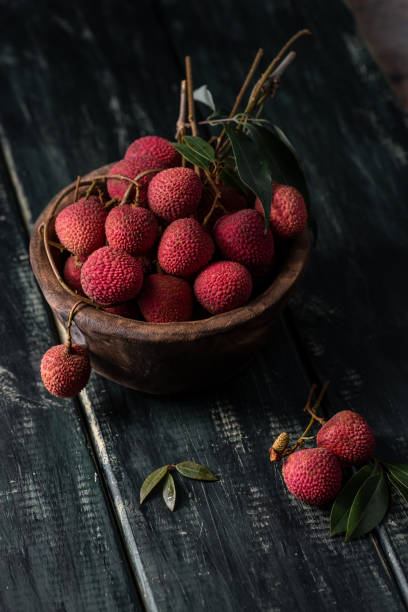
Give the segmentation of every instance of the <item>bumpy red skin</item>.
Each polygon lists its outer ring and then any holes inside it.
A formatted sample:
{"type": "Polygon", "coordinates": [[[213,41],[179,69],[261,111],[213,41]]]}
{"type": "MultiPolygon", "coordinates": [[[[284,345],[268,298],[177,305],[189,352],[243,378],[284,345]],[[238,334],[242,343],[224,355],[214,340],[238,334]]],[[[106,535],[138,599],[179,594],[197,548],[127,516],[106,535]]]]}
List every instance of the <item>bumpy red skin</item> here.
{"type": "Polygon", "coordinates": [[[316,438],[317,446],[331,450],[337,457],[343,466],[360,465],[367,462],[372,458],[375,447],[375,439],[372,431],[366,420],[359,414],[350,410],[345,410],[337,413],[321,427],[316,438]]]}
{"type": "MultiPolygon", "coordinates": [[[[131,178],[133,179],[141,173],[148,170],[159,169],[155,160],[147,154],[141,156],[121,160],[113,165],[108,175],[119,175],[131,178]]],[[[117,179],[107,179],[107,186],[110,197],[122,200],[130,184],[129,181],[117,179]]],[[[139,205],[147,206],[147,189],[150,182],[155,175],[153,172],[144,176],[138,180],[140,188],[139,193],[139,205]]],[[[132,189],[128,201],[135,200],[136,189],[132,189]]]]}
{"type": "Polygon", "coordinates": [[[237,262],[222,261],[210,264],[199,273],[194,283],[194,292],[197,299],[202,306],[212,314],[217,314],[229,311],[246,304],[250,297],[252,290],[252,277],[246,268],[237,262]]]}
{"type": "Polygon", "coordinates": [[[146,277],[142,290],[138,298],[138,303],[140,310],[146,321],[156,323],[161,323],[187,321],[191,319],[193,308],[193,297],[191,288],[187,281],[176,277],[158,273],[146,277]]]}
{"type": "Polygon", "coordinates": [[[150,210],[126,204],[123,204],[112,209],[109,213],[106,220],[105,227],[106,237],[108,241],[109,245],[118,247],[126,251],[132,255],[140,255],[149,251],[154,244],[157,237],[158,229],[158,224],[154,215],[150,210]]]}
{"type": "Polygon", "coordinates": [[[186,218],[173,221],[166,229],[161,238],[158,249],[158,260],[161,267],[167,274],[184,277],[189,277],[197,272],[209,262],[214,252],[214,243],[211,237],[194,218],[186,218]]]}
{"type": "Polygon", "coordinates": [[[283,477],[288,490],[299,499],[304,502],[315,505],[322,505],[334,499],[340,491],[342,479],[342,472],[340,464],[336,456],[329,450],[322,448],[313,448],[296,451],[290,455],[285,461],[282,470],[283,477]]]}
{"type": "Polygon", "coordinates": [[[80,294],[83,294],[83,291],[80,279],[81,273],[82,264],[86,261],[87,257],[70,255],[67,259],[64,266],[63,275],[65,281],[72,289],[76,291],[80,294]]]}
{"type": "MultiPolygon", "coordinates": [[[[221,193],[220,202],[227,212],[228,213],[233,213],[248,207],[248,204],[243,194],[223,184],[216,185],[221,193]]],[[[214,201],[214,194],[212,190],[206,188],[203,192],[201,200],[195,215],[198,221],[202,223],[209,212],[214,201]]],[[[208,223],[207,228],[211,229],[219,218],[225,214],[220,208],[216,208],[213,212],[208,223]]]]}
{"type": "Polygon", "coordinates": [[[97,197],[91,195],[86,201],[84,197],[63,209],[57,216],[55,222],[55,229],[59,240],[71,253],[82,256],[88,255],[105,244],[105,223],[107,212],[97,197]]]}
{"type": "Polygon", "coordinates": [[[179,154],[168,140],[157,136],[146,136],[138,139],[129,145],[125,155],[125,159],[137,157],[147,154],[158,163],[158,167],[163,168],[168,168],[178,166],[181,162],[181,158],[179,154]]]}
{"type": "Polygon", "coordinates": [[[168,222],[185,217],[193,213],[198,208],[202,193],[202,184],[198,175],[190,168],[177,167],[164,170],[155,176],[151,181],[148,188],[148,203],[151,210],[159,217],[168,222]]]}
{"type": "Polygon", "coordinates": [[[91,371],[90,361],[87,353],[82,347],[73,343],[69,351],[66,345],[62,344],[51,347],[44,355],[41,362],[41,376],[45,387],[53,396],[66,398],[76,396],[86,385],[89,379],[91,371]]]}
{"type": "Polygon", "coordinates": [[[245,209],[235,213],[221,217],[214,226],[213,235],[219,250],[225,259],[235,261],[245,266],[254,276],[259,277],[265,276],[272,268],[274,260],[274,240],[270,228],[264,233],[264,221],[261,215],[253,209],[245,209]]]}
{"type": "Polygon", "coordinates": [[[118,302],[124,302],[133,298],[139,293],[143,283],[143,273],[141,264],[133,257],[124,251],[115,247],[108,246],[103,247],[92,253],[83,265],[81,272],[81,284],[84,291],[87,296],[102,304],[108,305],[118,302]]]}
{"type": "MultiPolygon", "coordinates": [[[[273,234],[278,237],[284,239],[292,238],[302,232],[307,226],[307,209],[302,195],[296,188],[284,185],[275,185],[273,189],[273,198],[271,204],[270,226],[273,234]]],[[[255,204],[255,209],[264,216],[264,211],[261,203],[257,197],[255,204]]]]}

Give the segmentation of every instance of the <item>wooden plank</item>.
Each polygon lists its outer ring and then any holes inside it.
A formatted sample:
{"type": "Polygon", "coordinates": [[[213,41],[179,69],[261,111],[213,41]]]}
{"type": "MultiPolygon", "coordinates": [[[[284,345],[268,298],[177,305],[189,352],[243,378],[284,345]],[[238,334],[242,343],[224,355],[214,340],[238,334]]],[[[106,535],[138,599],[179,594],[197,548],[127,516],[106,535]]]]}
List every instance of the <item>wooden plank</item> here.
{"type": "Polygon", "coordinates": [[[2,288],[0,366],[0,444],[2,460],[0,475],[0,609],[5,610],[140,610],[139,599],[122,545],[112,518],[75,403],[55,399],[43,388],[39,374],[39,364],[42,354],[55,340],[43,301],[31,272],[27,250],[27,238],[1,160],[0,171],[0,256],[3,263],[0,269],[0,284],[2,288]]]}
{"type": "MultiPolygon", "coordinates": [[[[136,573],[141,561],[140,588],[151,586],[154,604],[161,610],[179,609],[276,610],[284,608],[329,610],[358,595],[368,610],[402,609],[400,598],[369,540],[347,545],[327,539],[327,512],[305,507],[286,495],[280,474],[268,464],[267,449],[275,432],[285,429],[294,434],[304,426],[301,410],[309,384],[284,327],[280,323],[254,365],[242,378],[206,395],[167,399],[150,398],[95,377],[86,392],[84,409],[120,521],[126,534],[128,548],[136,573]],[[182,481],[177,513],[170,514],[157,496],[139,510],[137,490],[146,474],[162,463],[191,458],[205,463],[222,476],[222,482],[208,485],[182,481]]],[[[143,27],[136,30],[129,3],[124,2],[119,13],[115,12],[115,28],[111,27],[113,6],[106,1],[98,14],[87,18],[86,8],[54,6],[52,26],[63,23],[74,14],[70,29],[58,25],[58,35],[50,31],[51,25],[14,11],[16,69],[7,71],[14,92],[3,112],[8,116],[4,141],[17,168],[26,168],[18,173],[23,193],[30,193],[31,214],[37,214],[53,190],[67,182],[77,173],[116,157],[119,148],[109,134],[127,134],[127,126],[134,122],[138,132],[149,126],[160,134],[165,123],[170,135],[177,110],[167,103],[168,92],[176,90],[180,75],[172,63],[160,29],[147,4],[143,6],[143,27]],[[75,91],[81,91],[77,117],[92,117],[92,126],[80,131],[57,129],[66,100],[74,98],[75,91]],[[145,111],[132,117],[128,110],[114,113],[106,123],[106,109],[110,98],[100,86],[100,74],[118,99],[114,108],[124,109],[131,99],[132,107],[145,111]],[[152,70],[140,73],[138,89],[133,88],[134,73],[154,51],[160,58],[160,79],[152,78],[152,70]],[[44,108],[32,91],[47,91],[46,78],[53,84],[51,107],[44,108]],[[69,50],[70,71],[58,91],[54,84],[63,65],[67,69],[69,50]],[[24,144],[30,140],[42,142],[34,159],[24,144]],[[47,62],[47,74],[31,76],[32,67],[47,62]],[[30,99],[31,122],[21,110],[21,100],[30,99]],[[23,62],[29,45],[34,52],[28,65],[23,62]],[[48,176],[35,177],[46,167],[48,176]],[[148,94],[153,80],[155,95],[148,94]],[[86,40],[81,49],[74,42],[86,40]],[[22,122],[25,130],[13,129],[22,122]],[[128,47],[136,37],[138,46],[128,47]],[[153,39],[152,30],[162,35],[153,39]],[[87,72],[81,68],[87,60],[87,72]]],[[[179,27],[186,27],[192,7],[178,4],[179,27]]],[[[244,34],[232,23],[231,41],[244,34]]],[[[65,120],[73,127],[73,114],[65,120]]],[[[6,73],[3,66],[0,75],[2,81],[6,73]]],[[[145,597],[148,608],[153,602],[145,597]]]]}
{"type": "MultiPolygon", "coordinates": [[[[318,222],[319,240],[305,279],[291,303],[296,326],[303,339],[302,355],[306,358],[308,371],[312,360],[315,375],[332,381],[329,393],[332,412],[350,407],[367,416],[379,436],[379,456],[391,454],[404,459],[408,454],[408,436],[404,424],[407,360],[400,347],[408,340],[405,319],[408,291],[400,279],[404,278],[407,255],[405,195],[408,189],[407,154],[408,139],[402,116],[383,77],[359,38],[350,15],[340,3],[310,2],[285,4],[275,3],[265,19],[245,2],[231,3],[235,20],[231,35],[224,31],[219,21],[212,23],[212,35],[225,42],[225,53],[217,71],[219,78],[210,82],[205,72],[216,60],[217,46],[203,46],[208,32],[205,28],[192,39],[177,26],[182,13],[176,1],[162,0],[171,35],[178,36],[180,54],[191,53],[195,59],[197,84],[206,81],[221,105],[228,94],[231,100],[237,88],[235,77],[250,49],[250,43],[262,45],[270,55],[299,27],[309,27],[314,40],[298,42],[298,59],[285,77],[282,88],[270,107],[269,116],[285,130],[304,159],[313,197],[314,212],[318,222]],[[268,33],[273,23],[279,23],[279,39],[271,42],[268,33]],[[247,31],[244,45],[232,45],[243,33],[243,23],[247,31]]],[[[399,496],[395,496],[393,510],[378,536],[394,568],[398,583],[408,604],[408,584],[405,576],[408,571],[408,555],[405,536],[408,528],[408,513],[399,496]]],[[[202,24],[204,7],[194,4],[183,17],[190,23],[202,24]]]]}

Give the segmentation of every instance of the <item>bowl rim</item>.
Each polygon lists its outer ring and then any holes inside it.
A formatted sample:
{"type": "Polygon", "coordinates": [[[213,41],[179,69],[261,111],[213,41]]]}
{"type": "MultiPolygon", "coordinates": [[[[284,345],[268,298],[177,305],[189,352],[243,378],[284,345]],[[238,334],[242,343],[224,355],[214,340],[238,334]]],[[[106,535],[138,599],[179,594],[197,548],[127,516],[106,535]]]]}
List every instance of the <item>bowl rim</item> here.
{"type": "MultiPolygon", "coordinates": [[[[75,313],[75,324],[80,329],[85,327],[106,336],[112,335],[113,330],[128,340],[130,334],[141,341],[153,343],[179,341],[183,338],[190,341],[206,336],[219,334],[241,326],[261,316],[283,300],[302,275],[310,253],[310,243],[309,232],[306,228],[302,233],[292,239],[292,243],[287,255],[273,281],[262,293],[243,306],[227,312],[192,321],[164,323],[153,323],[124,317],[103,311],[85,303],[75,313]],[[116,325],[112,324],[116,319],[116,325]]],[[[30,259],[33,270],[42,291],[52,309],[65,313],[66,318],[77,300],[60,285],[53,272],[45,251],[42,236],[39,229],[53,203],[67,187],[73,187],[76,182],[73,182],[55,195],[37,219],[32,231],[30,241],[30,259]]],[[[81,178],[85,180],[101,174],[107,174],[115,162],[96,169],[81,178]]],[[[60,210],[64,207],[63,199],[60,210]]],[[[65,206],[71,203],[67,201],[65,206]]]]}

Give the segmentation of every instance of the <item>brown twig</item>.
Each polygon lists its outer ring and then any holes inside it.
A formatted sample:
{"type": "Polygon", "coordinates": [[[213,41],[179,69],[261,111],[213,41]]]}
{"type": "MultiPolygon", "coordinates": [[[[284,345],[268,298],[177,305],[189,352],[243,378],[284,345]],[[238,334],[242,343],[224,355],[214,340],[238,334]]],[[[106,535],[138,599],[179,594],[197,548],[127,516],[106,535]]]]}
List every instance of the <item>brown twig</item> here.
{"type": "MultiPolygon", "coordinates": [[[[187,89],[188,111],[188,116],[189,124],[193,136],[198,136],[198,130],[195,117],[195,109],[193,95],[193,86],[192,71],[191,60],[190,56],[186,56],[185,60],[186,72],[186,85],[187,89]]],[[[196,164],[194,167],[195,172],[199,175],[200,173],[199,167],[196,164]]]]}
{"type": "Polygon", "coordinates": [[[296,56],[296,52],[291,51],[282,61],[272,73],[266,81],[262,88],[263,94],[261,98],[257,101],[257,106],[261,106],[269,96],[273,98],[280,85],[280,80],[282,76],[285,71],[294,60],[296,56]]]}
{"type": "Polygon", "coordinates": [[[78,306],[82,304],[82,300],[78,300],[74,305],[71,310],[69,316],[67,324],[67,335],[66,346],[68,351],[70,351],[72,345],[71,334],[71,327],[73,320],[74,314],[78,306]]]}
{"type": "Polygon", "coordinates": [[[78,199],[79,187],[81,179],[81,178],[78,174],[75,186],[74,202],[76,202],[78,199]]]}
{"type": "Polygon", "coordinates": [[[180,103],[179,114],[178,119],[176,125],[176,132],[175,137],[178,142],[182,141],[184,134],[186,119],[185,121],[186,115],[186,80],[182,80],[180,90],[180,103]]]}

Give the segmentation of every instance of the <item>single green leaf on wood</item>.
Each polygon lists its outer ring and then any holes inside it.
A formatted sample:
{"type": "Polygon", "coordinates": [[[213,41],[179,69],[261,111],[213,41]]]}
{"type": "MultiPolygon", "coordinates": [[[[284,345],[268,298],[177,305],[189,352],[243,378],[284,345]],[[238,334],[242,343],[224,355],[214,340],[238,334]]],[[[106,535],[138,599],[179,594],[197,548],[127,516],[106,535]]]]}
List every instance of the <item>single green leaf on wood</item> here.
{"type": "Polygon", "coordinates": [[[405,486],[400,482],[392,477],[388,472],[387,474],[387,478],[390,483],[402,496],[407,503],[408,503],[408,487],[405,486]]]}
{"type": "Polygon", "coordinates": [[[164,480],[163,485],[163,498],[166,504],[170,511],[174,511],[176,499],[176,492],[174,479],[171,473],[168,472],[164,480]]]}
{"type": "Polygon", "coordinates": [[[346,532],[348,518],[353,502],[358,491],[362,485],[373,472],[373,464],[368,464],[363,467],[352,476],[345,485],[335,500],[331,509],[330,522],[330,535],[333,536],[346,532]]]}
{"type": "Polygon", "coordinates": [[[272,198],[272,179],[267,158],[264,151],[259,146],[259,144],[254,142],[251,137],[225,123],[224,128],[230,140],[235,159],[237,170],[240,178],[243,182],[259,199],[265,211],[265,232],[268,227],[269,223],[271,202],[272,198]]]}
{"type": "Polygon", "coordinates": [[[212,163],[215,162],[215,152],[212,146],[208,142],[201,138],[197,136],[190,136],[186,135],[184,138],[184,143],[202,157],[212,163]]]}
{"type": "Polygon", "coordinates": [[[358,491],[351,508],[347,524],[346,541],[358,538],[366,534],[376,527],[383,519],[387,511],[389,504],[389,489],[382,470],[368,477],[358,491]]]}
{"type": "Polygon", "coordinates": [[[210,162],[206,159],[197,153],[194,149],[190,148],[187,144],[181,143],[172,143],[173,147],[189,162],[200,167],[205,170],[209,169],[210,162]]]}
{"type": "Polygon", "coordinates": [[[168,471],[168,466],[162,466],[154,471],[146,478],[141,487],[140,492],[140,504],[144,503],[143,502],[150,493],[157,485],[161,481],[168,471]]]}
{"type": "Polygon", "coordinates": [[[252,124],[248,124],[247,129],[250,136],[267,161],[273,182],[293,186],[303,195],[307,208],[310,208],[310,197],[302,165],[298,156],[293,146],[279,127],[275,126],[269,128],[252,124]]]}
{"type": "Polygon", "coordinates": [[[216,109],[213,97],[211,93],[206,84],[205,84],[194,90],[193,95],[194,100],[202,103],[209,107],[213,111],[217,110],[216,109]]]}
{"type": "Polygon", "coordinates": [[[190,461],[186,461],[180,463],[175,466],[178,472],[184,476],[193,479],[211,481],[217,481],[218,479],[209,469],[199,464],[190,461]]]}
{"type": "Polygon", "coordinates": [[[406,487],[408,487],[408,464],[398,463],[393,464],[387,463],[383,463],[387,470],[392,476],[396,480],[406,487]]]}

